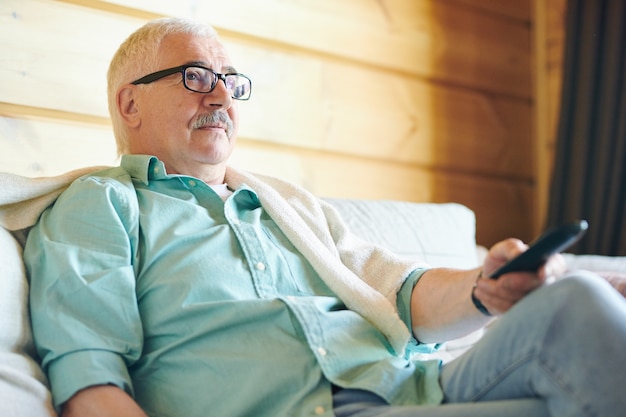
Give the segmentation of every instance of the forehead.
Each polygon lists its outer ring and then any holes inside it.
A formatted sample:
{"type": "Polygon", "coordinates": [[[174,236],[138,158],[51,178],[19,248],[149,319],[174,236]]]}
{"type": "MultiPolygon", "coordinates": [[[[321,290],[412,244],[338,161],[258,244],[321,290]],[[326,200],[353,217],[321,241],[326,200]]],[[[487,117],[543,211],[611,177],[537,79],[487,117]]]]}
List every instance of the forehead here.
{"type": "Polygon", "coordinates": [[[191,62],[202,62],[212,69],[219,70],[223,68],[232,66],[230,59],[224,47],[218,39],[186,34],[172,34],[165,37],[161,43],[159,50],[159,59],[162,68],[167,68],[180,65],[191,62]]]}

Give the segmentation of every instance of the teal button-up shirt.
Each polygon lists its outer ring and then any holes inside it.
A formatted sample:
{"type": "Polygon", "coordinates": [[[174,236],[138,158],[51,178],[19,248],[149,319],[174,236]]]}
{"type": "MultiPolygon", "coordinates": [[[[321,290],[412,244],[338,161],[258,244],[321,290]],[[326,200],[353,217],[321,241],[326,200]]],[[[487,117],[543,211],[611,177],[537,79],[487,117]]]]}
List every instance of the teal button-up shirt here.
{"type": "MultiPolygon", "coordinates": [[[[129,392],[150,416],[286,416],[333,415],[331,385],[371,390],[394,404],[439,403],[438,361],[415,362],[394,354],[385,337],[365,319],[345,307],[264,211],[255,192],[244,185],[223,201],[212,188],[196,178],[167,174],[161,161],[149,156],[124,156],[121,166],[79,179],[56,201],[30,233],[24,255],[31,278],[31,310],[36,344],[47,371],[57,407],[85,386],[113,383],[129,392]]],[[[409,300],[412,289],[423,271],[419,269],[409,276],[397,297],[400,316],[410,326],[409,300]]],[[[413,343],[413,349],[430,349],[413,343]]]]}

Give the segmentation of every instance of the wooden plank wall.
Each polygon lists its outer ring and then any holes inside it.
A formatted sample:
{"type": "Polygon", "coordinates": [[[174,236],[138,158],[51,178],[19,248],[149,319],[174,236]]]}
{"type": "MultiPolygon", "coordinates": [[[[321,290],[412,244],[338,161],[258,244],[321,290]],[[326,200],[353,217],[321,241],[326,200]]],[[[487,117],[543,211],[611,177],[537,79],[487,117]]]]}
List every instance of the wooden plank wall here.
{"type": "Polygon", "coordinates": [[[565,41],[565,24],[567,0],[535,0],[534,22],[535,32],[535,80],[536,150],[536,177],[535,230],[540,230],[544,228],[547,220],[549,197],[556,147],[561,95],[565,41]]]}
{"type": "Polygon", "coordinates": [[[33,176],[52,175],[81,166],[117,163],[106,107],[105,73],[111,56],[126,36],[149,19],[166,15],[191,17],[208,21],[218,29],[238,69],[253,77],[253,100],[242,104],[242,124],[233,164],[292,180],[321,196],[437,202],[456,201],[467,205],[477,213],[477,241],[487,245],[512,234],[527,240],[533,236],[534,201],[537,179],[535,163],[531,0],[227,0],[177,0],[1,0],[0,5],[0,170],[33,176]]]}

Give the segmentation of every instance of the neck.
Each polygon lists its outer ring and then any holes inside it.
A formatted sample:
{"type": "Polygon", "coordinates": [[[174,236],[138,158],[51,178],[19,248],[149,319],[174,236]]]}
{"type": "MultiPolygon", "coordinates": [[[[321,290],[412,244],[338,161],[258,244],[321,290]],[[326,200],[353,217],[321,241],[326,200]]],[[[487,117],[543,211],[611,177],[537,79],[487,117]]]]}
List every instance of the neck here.
{"type": "Polygon", "coordinates": [[[169,173],[190,176],[200,179],[209,185],[219,185],[225,183],[225,165],[214,166],[210,165],[203,165],[199,167],[184,166],[182,167],[173,167],[167,164],[166,163],[166,168],[169,173]]]}

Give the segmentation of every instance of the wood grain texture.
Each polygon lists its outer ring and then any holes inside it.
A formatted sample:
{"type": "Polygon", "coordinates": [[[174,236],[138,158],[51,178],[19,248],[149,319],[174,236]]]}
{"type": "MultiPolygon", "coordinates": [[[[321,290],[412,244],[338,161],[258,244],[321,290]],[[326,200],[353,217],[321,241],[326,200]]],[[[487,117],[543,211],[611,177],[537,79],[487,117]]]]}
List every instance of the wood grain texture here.
{"type": "MultiPolygon", "coordinates": [[[[390,160],[459,171],[498,175],[529,180],[533,175],[530,163],[531,108],[528,102],[471,90],[428,83],[421,79],[342,62],[319,60],[316,56],[290,54],[282,50],[266,50],[231,41],[227,42],[236,65],[254,78],[254,100],[241,105],[244,123],[240,133],[248,139],[390,160]]],[[[52,3],[14,1],[16,17],[7,19],[0,32],[1,37],[12,35],[24,40],[7,53],[23,51],[16,61],[5,64],[6,86],[0,94],[0,101],[107,118],[105,78],[108,61],[121,40],[144,21],[132,18],[121,21],[116,16],[71,6],[63,10],[63,20],[46,18],[59,12],[59,6],[52,3]],[[107,37],[101,31],[76,39],[74,30],[87,31],[83,22],[90,22],[96,28],[106,28],[107,37]],[[59,30],[60,26],[75,28],[71,30],[59,30]]]]}
{"type": "Polygon", "coordinates": [[[106,126],[101,126],[58,121],[16,118],[12,117],[0,117],[0,166],[2,171],[33,177],[58,175],[64,172],[83,167],[115,164],[117,160],[117,154],[111,128],[106,126]]]}
{"type": "MultiPolygon", "coordinates": [[[[477,240],[484,242],[493,242],[509,236],[516,231],[519,224],[528,225],[527,207],[525,203],[531,190],[528,184],[521,184],[513,189],[507,180],[477,178],[455,173],[433,171],[412,165],[368,160],[348,155],[331,154],[316,150],[307,150],[295,147],[277,147],[248,140],[240,139],[231,161],[234,166],[250,171],[278,177],[300,185],[322,197],[381,199],[422,202],[458,202],[466,205],[475,211],[477,216],[477,240]],[[501,201],[497,210],[487,207],[483,195],[500,195],[501,201]]],[[[0,117],[0,165],[4,171],[32,177],[57,175],[66,171],[87,166],[114,165],[118,163],[111,127],[63,121],[42,120],[11,117],[0,117]]]]}
{"type": "Polygon", "coordinates": [[[528,24],[532,21],[531,12],[531,6],[528,1],[518,0],[438,0],[452,5],[463,6],[473,8],[480,11],[497,15],[500,17],[505,17],[518,20],[528,24]]]}
{"type": "MultiPolygon", "coordinates": [[[[274,42],[274,47],[320,54],[344,61],[355,61],[359,64],[446,82],[527,99],[531,98],[530,83],[530,29],[527,23],[502,18],[475,8],[459,7],[452,2],[427,0],[344,0],[340,1],[328,0],[285,1],[281,0],[230,0],[226,2],[219,0],[182,0],[174,2],[167,0],[114,0],[100,1],[78,0],[82,3],[90,3],[106,9],[106,4],[121,5],[165,15],[192,17],[209,22],[217,27],[226,39],[242,38],[266,48],[268,42],[274,42]]],[[[518,0],[519,5],[528,7],[529,0],[518,0]]]]}
{"type": "Polygon", "coordinates": [[[59,169],[93,164],[102,156],[113,161],[106,103],[105,75],[110,58],[123,39],[150,18],[167,15],[186,16],[214,23],[239,70],[253,77],[253,100],[240,104],[242,122],[239,145],[232,161],[254,170],[288,178],[325,197],[384,198],[414,201],[457,201],[468,205],[477,213],[479,242],[488,245],[508,235],[532,239],[533,201],[537,178],[536,157],[534,144],[536,108],[531,71],[532,60],[530,0],[511,1],[445,0],[252,0],[206,1],[184,0],[3,0],[0,4],[0,56],[11,57],[0,61],[0,115],[5,126],[0,138],[3,170],[45,175],[59,169]],[[97,158],[87,155],[91,149],[101,154],[97,158]]]}
{"type": "Polygon", "coordinates": [[[536,181],[534,207],[535,209],[534,228],[536,235],[546,227],[551,181],[553,174],[557,132],[560,110],[564,52],[565,44],[565,17],[567,0],[534,0],[535,42],[535,79],[535,94],[536,98],[534,109],[536,124],[535,139],[536,181]]]}

